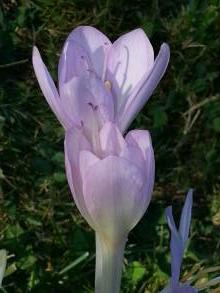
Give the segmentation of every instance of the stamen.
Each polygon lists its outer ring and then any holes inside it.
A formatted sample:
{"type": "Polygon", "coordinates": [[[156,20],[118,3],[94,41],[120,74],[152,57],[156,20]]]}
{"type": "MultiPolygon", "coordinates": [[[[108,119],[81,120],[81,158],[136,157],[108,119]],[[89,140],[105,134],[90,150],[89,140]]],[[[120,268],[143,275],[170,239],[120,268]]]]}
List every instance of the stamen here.
{"type": "Polygon", "coordinates": [[[92,109],[93,111],[97,111],[98,109],[98,105],[94,105],[93,103],[89,102],[88,104],[92,109]]]}
{"type": "Polygon", "coordinates": [[[104,83],[105,87],[109,90],[113,89],[112,88],[112,85],[110,81],[108,80],[107,79],[104,83]]]}

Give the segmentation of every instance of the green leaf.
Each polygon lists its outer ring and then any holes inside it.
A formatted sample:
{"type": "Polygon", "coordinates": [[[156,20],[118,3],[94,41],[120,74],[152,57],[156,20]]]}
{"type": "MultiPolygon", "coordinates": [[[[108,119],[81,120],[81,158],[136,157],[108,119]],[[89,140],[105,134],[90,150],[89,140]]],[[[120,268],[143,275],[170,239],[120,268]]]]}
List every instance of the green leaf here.
{"type": "Polygon", "coordinates": [[[66,182],[66,178],[65,174],[60,172],[57,172],[53,174],[54,181],[57,183],[65,183],[66,182]]]}
{"type": "Polygon", "coordinates": [[[132,269],[131,276],[132,282],[134,285],[138,283],[143,277],[146,271],[146,269],[140,262],[136,261],[135,260],[132,264],[132,269]]]}
{"type": "Polygon", "coordinates": [[[37,260],[35,256],[33,255],[29,255],[26,257],[22,257],[24,258],[20,259],[19,264],[20,268],[24,270],[31,268],[35,263],[37,260]]]}
{"type": "Polygon", "coordinates": [[[213,125],[212,123],[213,128],[216,132],[220,132],[220,117],[215,118],[213,121],[213,125]]]}
{"type": "Polygon", "coordinates": [[[158,107],[153,110],[153,117],[154,123],[153,127],[156,128],[161,128],[167,124],[168,118],[166,113],[163,108],[159,107],[158,107]]]}

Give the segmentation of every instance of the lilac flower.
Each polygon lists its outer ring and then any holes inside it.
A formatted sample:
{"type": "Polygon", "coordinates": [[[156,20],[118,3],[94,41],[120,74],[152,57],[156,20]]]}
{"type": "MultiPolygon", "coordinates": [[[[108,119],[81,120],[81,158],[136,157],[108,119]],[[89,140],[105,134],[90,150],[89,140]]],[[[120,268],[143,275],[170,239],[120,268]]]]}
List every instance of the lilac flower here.
{"type": "Polygon", "coordinates": [[[166,209],[166,214],[167,220],[171,233],[171,240],[170,244],[171,252],[171,276],[170,284],[166,288],[161,291],[161,293],[195,293],[199,291],[188,284],[183,284],[179,283],[181,265],[189,233],[191,219],[192,201],[192,195],[193,191],[191,188],[188,192],[184,206],[182,212],[180,222],[178,230],[176,226],[173,217],[172,210],[171,206],[166,209]]]}
{"type": "Polygon", "coordinates": [[[162,44],[159,54],[155,60],[152,45],[142,29],[136,29],[122,36],[112,44],[108,38],[95,28],[87,26],[81,26],[71,32],[66,41],[60,58],[58,70],[59,87],[58,91],[47,69],[42,60],[39,52],[36,46],[33,50],[33,64],[36,75],[42,91],[54,113],[66,130],[74,125],[80,127],[83,123],[90,128],[91,114],[85,122],[86,113],[91,112],[91,105],[99,107],[99,110],[106,114],[106,119],[117,124],[120,130],[124,132],[147,101],[156,87],[165,72],[169,59],[170,52],[167,44],[162,44]]]}
{"type": "Polygon", "coordinates": [[[124,248],[129,231],[134,227],[143,215],[149,204],[151,197],[154,181],[154,155],[149,132],[142,130],[138,130],[130,131],[124,139],[116,125],[108,121],[98,133],[95,141],[85,136],[82,129],[74,128],[70,129],[66,132],[65,145],[65,159],[67,178],[76,204],[81,213],[96,233],[96,245],[97,249],[96,258],[96,292],[115,293],[119,292],[124,248]]]}

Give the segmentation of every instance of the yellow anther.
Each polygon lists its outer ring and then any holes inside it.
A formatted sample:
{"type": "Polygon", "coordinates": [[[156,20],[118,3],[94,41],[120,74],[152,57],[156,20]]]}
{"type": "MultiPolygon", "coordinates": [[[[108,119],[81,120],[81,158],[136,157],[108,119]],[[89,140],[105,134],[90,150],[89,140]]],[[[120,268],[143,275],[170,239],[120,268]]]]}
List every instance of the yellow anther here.
{"type": "Polygon", "coordinates": [[[111,90],[112,86],[111,82],[108,80],[107,79],[104,83],[106,88],[109,90],[111,90]]]}

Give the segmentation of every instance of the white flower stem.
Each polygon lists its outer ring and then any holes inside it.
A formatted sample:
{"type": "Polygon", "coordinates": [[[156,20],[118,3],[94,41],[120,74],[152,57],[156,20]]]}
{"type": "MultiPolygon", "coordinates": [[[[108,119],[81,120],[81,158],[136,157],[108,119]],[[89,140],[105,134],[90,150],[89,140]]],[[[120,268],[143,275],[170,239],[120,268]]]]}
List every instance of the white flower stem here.
{"type": "Polygon", "coordinates": [[[95,289],[95,293],[119,293],[120,289],[121,279],[123,260],[124,251],[126,240],[126,238],[119,242],[110,242],[105,239],[101,234],[96,233],[96,266],[95,289]]]}

